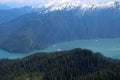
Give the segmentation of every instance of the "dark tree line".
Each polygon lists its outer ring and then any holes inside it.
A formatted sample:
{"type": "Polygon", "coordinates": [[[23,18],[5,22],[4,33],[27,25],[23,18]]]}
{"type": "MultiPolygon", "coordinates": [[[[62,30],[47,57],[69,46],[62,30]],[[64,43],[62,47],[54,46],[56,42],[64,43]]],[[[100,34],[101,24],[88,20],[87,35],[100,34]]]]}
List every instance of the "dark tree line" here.
{"type": "Polygon", "coordinates": [[[10,60],[8,59],[0,60],[0,80],[119,80],[120,78],[120,61],[111,59],[105,57],[99,53],[93,53],[92,51],[84,49],[74,49],[69,51],[65,51],[50,53],[37,53],[33,55],[26,57],[22,59],[10,60]]]}

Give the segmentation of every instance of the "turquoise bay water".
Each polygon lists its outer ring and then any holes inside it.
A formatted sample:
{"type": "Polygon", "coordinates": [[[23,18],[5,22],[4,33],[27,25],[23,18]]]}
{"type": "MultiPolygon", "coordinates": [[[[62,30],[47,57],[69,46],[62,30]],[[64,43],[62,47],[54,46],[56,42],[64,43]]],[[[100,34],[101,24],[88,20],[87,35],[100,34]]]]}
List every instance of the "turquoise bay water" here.
{"type": "Polygon", "coordinates": [[[75,48],[82,48],[89,49],[95,52],[100,52],[104,55],[108,57],[114,58],[116,59],[120,59],[120,38],[111,38],[107,39],[97,39],[81,40],[72,41],[56,44],[52,45],[47,48],[43,50],[35,51],[25,54],[15,53],[10,53],[3,50],[0,50],[0,58],[7,58],[12,59],[21,58],[32,54],[36,52],[51,52],[58,51],[67,50],[75,48]]]}

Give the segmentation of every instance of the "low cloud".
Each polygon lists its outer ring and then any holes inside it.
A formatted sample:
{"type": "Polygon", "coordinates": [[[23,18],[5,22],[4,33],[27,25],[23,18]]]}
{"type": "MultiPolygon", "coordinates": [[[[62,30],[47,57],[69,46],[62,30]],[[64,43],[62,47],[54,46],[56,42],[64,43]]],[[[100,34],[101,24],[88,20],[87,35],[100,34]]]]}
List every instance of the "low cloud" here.
{"type": "MultiPolygon", "coordinates": [[[[29,5],[40,4],[52,1],[56,1],[54,0],[0,0],[0,3],[15,3],[25,5],[29,5]]],[[[93,2],[91,3],[102,1],[100,2],[106,1],[110,1],[108,0],[81,0],[79,1],[88,2],[93,2]]],[[[70,0],[56,0],[59,1],[63,2],[66,1],[72,1],[70,0]]]]}

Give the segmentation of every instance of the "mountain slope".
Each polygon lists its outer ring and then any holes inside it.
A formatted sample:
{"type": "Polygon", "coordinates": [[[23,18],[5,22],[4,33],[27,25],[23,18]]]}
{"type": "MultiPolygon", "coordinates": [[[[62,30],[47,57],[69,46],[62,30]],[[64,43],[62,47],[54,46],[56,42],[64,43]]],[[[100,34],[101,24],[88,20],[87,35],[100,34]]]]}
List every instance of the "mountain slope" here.
{"type": "Polygon", "coordinates": [[[0,24],[3,23],[7,22],[21,16],[28,13],[35,12],[39,9],[33,9],[33,8],[29,6],[24,6],[26,7],[16,8],[4,9],[0,9],[0,24]]]}
{"type": "Polygon", "coordinates": [[[1,48],[9,51],[26,52],[30,51],[37,49],[41,49],[47,47],[48,45],[60,42],[72,40],[81,39],[97,38],[106,37],[104,38],[113,37],[120,37],[119,26],[119,19],[120,15],[119,14],[119,10],[108,8],[109,9],[104,9],[100,10],[98,9],[94,11],[90,10],[88,10],[83,14],[82,10],[76,9],[70,10],[68,11],[64,10],[60,11],[56,11],[45,14],[41,14],[35,13],[27,14],[7,23],[3,24],[0,25],[1,27],[0,31],[2,32],[0,35],[2,38],[0,41],[0,46],[1,48]]]}
{"type": "Polygon", "coordinates": [[[74,50],[58,52],[50,53],[39,53],[23,58],[24,59],[9,60],[3,59],[5,60],[0,60],[0,79],[3,80],[24,80],[28,79],[35,80],[72,80],[109,80],[119,80],[120,76],[120,61],[117,61],[110,59],[107,58],[98,53],[94,53],[91,51],[83,49],[72,49],[74,50]]]}
{"type": "MultiPolygon", "coordinates": [[[[59,12],[55,12],[47,14],[43,14],[33,13],[25,15],[15,20],[10,22],[3,25],[1,25],[1,32],[3,32],[3,33],[0,35],[4,37],[3,38],[0,42],[2,42],[0,47],[7,48],[11,46],[11,48],[10,50],[16,51],[20,52],[19,51],[23,50],[22,52],[24,52],[36,49],[42,49],[42,46],[44,49],[44,45],[46,47],[51,44],[58,42],[66,41],[71,39],[75,39],[73,38],[76,37],[74,32],[70,31],[72,29],[69,29],[72,25],[73,27],[76,22],[75,22],[76,20],[74,19],[74,24],[70,23],[69,25],[69,21],[68,20],[70,16],[73,18],[75,17],[76,18],[73,14],[73,13],[68,14],[68,12],[61,11],[59,12]],[[13,48],[17,48],[17,45],[20,50],[18,49],[16,50],[13,48]],[[19,44],[16,43],[21,43],[21,48],[19,44]],[[24,49],[28,48],[28,50],[26,50],[24,49]],[[56,20],[52,20],[55,19],[56,17],[56,20]],[[4,46],[1,45],[5,44],[4,45],[4,46]],[[7,33],[4,32],[6,32],[7,30],[7,33]],[[11,41],[10,43],[8,42],[11,41]],[[71,26],[69,26],[70,24],[71,26]],[[71,36],[72,35],[74,36],[71,36]]],[[[72,19],[71,23],[73,21],[72,19]]]]}
{"type": "Polygon", "coordinates": [[[3,4],[0,4],[0,9],[10,9],[10,7],[3,4]]]}
{"type": "Polygon", "coordinates": [[[39,12],[35,12],[23,15],[17,18],[6,23],[0,25],[0,33],[1,31],[0,37],[2,37],[2,39],[0,39],[0,48],[12,52],[18,52],[23,53],[41,49],[48,47],[49,45],[57,43],[66,41],[84,39],[103,38],[119,38],[120,36],[120,30],[119,32],[120,26],[119,22],[120,18],[120,6],[118,3],[120,2],[116,2],[115,1],[114,6],[101,7],[96,7],[94,6],[85,10],[80,8],[80,6],[70,9],[67,9],[65,8],[61,10],[57,10],[45,12],[51,7],[48,7],[48,9],[43,9],[43,10],[39,12]]]}

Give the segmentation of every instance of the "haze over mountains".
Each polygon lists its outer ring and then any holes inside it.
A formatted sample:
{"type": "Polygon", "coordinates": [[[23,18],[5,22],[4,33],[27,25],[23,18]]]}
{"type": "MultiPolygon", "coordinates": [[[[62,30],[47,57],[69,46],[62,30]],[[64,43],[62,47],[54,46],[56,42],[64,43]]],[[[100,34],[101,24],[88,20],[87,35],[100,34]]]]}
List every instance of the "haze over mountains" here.
{"type": "Polygon", "coordinates": [[[3,18],[0,17],[1,18],[0,23],[1,21],[0,28],[0,33],[1,31],[0,38],[1,36],[0,43],[0,48],[11,52],[20,52],[25,53],[23,52],[28,52],[45,48],[50,45],[56,43],[67,41],[83,39],[103,38],[113,38],[120,37],[120,31],[119,33],[120,25],[119,23],[120,19],[120,2],[115,2],[117,1],[99,5],[97,4],[90,6],[92,5],[87,5],[83,3],[73,2],[75,3],[67,3],[65,2],[64,4],[59,3],[59,5],[49,5],[47,4],[43,7],[26,7],[17,9],[13,9],[2,11],[1,15],[3,18]],[[6,15],[8,16],[6,19],[6,15]]]}
{"type": "Polygon", "coordinates": [[[0,4],[0,9],[10,9],[10,7],[3,4],[0,4]]]}
{"type": "Polygon", "coordinates": [[[34,9],[30,6],[24,6],[26,7],[17,8],[13,8],[5,9],[1,7],[0,8],[0,23],[5,23],[14,19],[28,13],[35,12],[39,11],[41,9],[34,9]]]}

